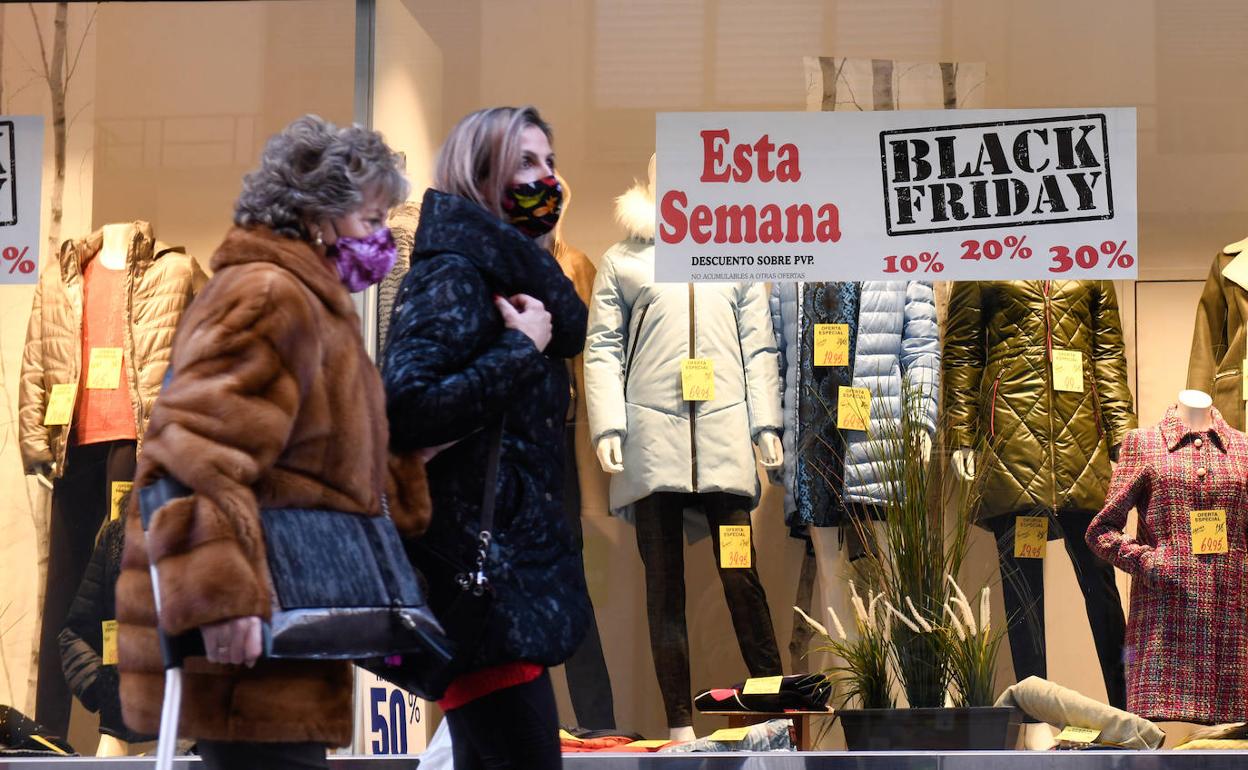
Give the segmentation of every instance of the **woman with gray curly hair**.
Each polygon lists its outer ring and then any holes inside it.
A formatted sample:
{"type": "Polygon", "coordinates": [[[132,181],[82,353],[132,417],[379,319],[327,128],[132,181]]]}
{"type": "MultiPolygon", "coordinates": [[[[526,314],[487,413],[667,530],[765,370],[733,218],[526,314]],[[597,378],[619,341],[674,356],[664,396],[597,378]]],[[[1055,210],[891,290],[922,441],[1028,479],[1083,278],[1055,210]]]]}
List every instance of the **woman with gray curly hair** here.
{"type": "Polygon", "coordinates": [[[416,456],[391,456],[382,383],[364,347],[350,293],[382,279],[394,262],[394,242],[384,224],[389,210],[409,191],[397,159],[378,134],[359,127],[340,128],[306,115],[269,141],[258,169],[245,178],[232,229],[212,258],[213,277],[182,319],[172,350],[171,377],[154,408],[135,480],[140,489],[162,475],[175,477],[194,493],[168,503],[153,516],[145,542],[135,504],[128,513],[126,547],[117,593],[122,701],[126,722],[139,732],[156,732],[161,710],[163,675],[148,566],[151,559],[159,568],[162,628],[173,636],[199,628],[208,656],[186,664],[181,734],[196,738],[207,768],[326,768],[326,746],[348,744],[352,734],[352,671],[346,662],[261,660],[261,621],[270,611],[270,593],[259,513],[261,508],[324,509],[378,516],[387,495],[392,518],[406,536],[421,534],[430,520],[423,462],[416,456]]]}

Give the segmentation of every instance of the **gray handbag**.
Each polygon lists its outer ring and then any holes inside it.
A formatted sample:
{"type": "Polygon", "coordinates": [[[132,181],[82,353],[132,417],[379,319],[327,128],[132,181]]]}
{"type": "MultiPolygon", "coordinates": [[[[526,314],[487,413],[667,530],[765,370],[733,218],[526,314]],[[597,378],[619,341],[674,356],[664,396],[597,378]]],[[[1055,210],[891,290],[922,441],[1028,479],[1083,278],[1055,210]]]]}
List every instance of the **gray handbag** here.
{"type": "MultiPolygon", "coordinates": [[[[414,655],[431,666],[445,665],[451,658],[451,645],[428,605],[422,583],[407,556],[383,498],[384,515],[373,517],[334,511],[285,508],[261,509],[261,520],[269,569],[274,592],[271,616],[264,628],[265,658],[348,660],[397,654],[414,655]]],[[[139,490],[141,516],[145,532],[155,512],[173,499],[190,495],[191,491],[167,476],[139,490]]],[[[183,657],[203,652],[198,632],[191,632],[188,640],[178,642],[183,657]]]]}

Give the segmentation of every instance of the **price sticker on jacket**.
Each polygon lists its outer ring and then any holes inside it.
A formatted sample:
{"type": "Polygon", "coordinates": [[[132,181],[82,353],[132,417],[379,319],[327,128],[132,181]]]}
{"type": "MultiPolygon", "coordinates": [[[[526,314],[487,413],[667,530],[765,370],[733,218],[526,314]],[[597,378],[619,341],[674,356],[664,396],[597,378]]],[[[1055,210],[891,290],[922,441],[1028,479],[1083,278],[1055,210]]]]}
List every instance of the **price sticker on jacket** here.
{"type": "Polygon", "coordinates": [[[771,677],[751,678],[746,680],[742,690],[742,694],[747,695],[779,694],[783,681],[783,676],[769,676],[771,677]]]}
{"type": "Polygon", "coordinates": [[[726,728],[718,730],[706,737],[706,740],[727,743],[740,742],[746,738],[751,728],[750,726],[735,728],[726,728]]]}
{"type": "Polygon", "coordinates": [[[1084,392],[1083,371],[1083,355],[1081,351],[1064,349],[1053,349],[1052,354],[1053,380],[1053,390],[1080,393],[1084,392]]]}
{"type": "Polygon", "coordinates": [[[1228,537],[1225,510],[1220,509],[1212,510],[1194,510],[1190,512],[1192,551],[1194,555],[1222,554],[1229,551],[1228,537]]]}
{"type": "Polygon", "coordinates": [[[871,406],[871,391],[865,388],[848,387],[842,386],[838,388],[837,425],[838,429],[864,431],[869,430],[871,406]]]}
{"type": "Polygon", "coordinates": [[[44,426],[68,426],[73,414],[77,391],[77,385],[72,383],[53,384],[50,394],[43,423],[44,426]]]}
{"type": "Polygon", "coordinates": [[[123,352],[121,347],[105,347],[103,348],[92,348],[89,356],[87,382],[87,389],[110,390],[120,388],[123,352]]]}
{"type": "Polygon", "coordinates": [[[107,666],[112,665],[117,665],[118,661],[118,649],[117,644],[118,622],[115,620],[107,620],[102,622],[102,663],[107,666]]]}
{"type": "Polygon", "coordinates": [[[720,539],[720,568],[748,568],[752,567],[751,528],[747,525],[721,525],[719,529],[720,539]]]}
{"type": "Polygon", "coordinates": [[[673,742],[670,740],[639,740],[625,745],[630,749],[657,749],[662,748],[673,742]]]}
{"type": "Polygon", "coordinates": [[[848,324],[816,324],[814,331],[814,366],[823,367],[848,366],[849,362],[849,329],[848,324]]]}
{"type": "Polygon", "coordinates": [[[1044,559],[1046,551],[1048,536],[1048,518],[1041,516],[1016,516],[1014,551],[1014,558],[1027,558],[1044,559]]]}
{"type": "Polygon", "coordinates": [[[123,499],[133,488],[133,482],[123,481],[114,481],[111,485],[111,495],[110,520],[116,520],[120,518],[122,513],[122,509],[121,504],[123,499]]]}
{"type": "Polygon", "coordinates": [[[715,396],[714,373],[713,361],[709,359],[684,359],[681,363],[681,371],[683,398],[687,401],[713,401],[715,396]]]}

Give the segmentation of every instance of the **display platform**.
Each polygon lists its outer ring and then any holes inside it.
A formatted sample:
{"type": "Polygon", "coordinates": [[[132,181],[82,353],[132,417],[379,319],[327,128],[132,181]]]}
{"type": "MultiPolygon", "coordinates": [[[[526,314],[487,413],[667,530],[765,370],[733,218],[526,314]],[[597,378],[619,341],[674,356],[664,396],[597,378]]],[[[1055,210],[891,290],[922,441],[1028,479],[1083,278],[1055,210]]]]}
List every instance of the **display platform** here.
{"type": "MultiPolygon", "coordinates": [[[[1003,770],[1218,770],[1242,770],[1248,761],[1248,752],[1163,751],[1064,751],[1060,752],[971,752],[949,753],[923,752],[868,752],[740,753],[661,755],[605,754],[564,756],[563,766],[571,770],[1003,770]]],[[[0,770],[151,770],[155,760],[146,758],[122,759],[66,758],[0,760],[0,770]]],[[[330,758],[332,770],[414,770],[420,765],[417,757],[382,758],[357,757],[353,758],[330,758]]],[[[191,770],[199,767],[198,759],[184,758],[174,762],[175,770],[191,770]]]]}

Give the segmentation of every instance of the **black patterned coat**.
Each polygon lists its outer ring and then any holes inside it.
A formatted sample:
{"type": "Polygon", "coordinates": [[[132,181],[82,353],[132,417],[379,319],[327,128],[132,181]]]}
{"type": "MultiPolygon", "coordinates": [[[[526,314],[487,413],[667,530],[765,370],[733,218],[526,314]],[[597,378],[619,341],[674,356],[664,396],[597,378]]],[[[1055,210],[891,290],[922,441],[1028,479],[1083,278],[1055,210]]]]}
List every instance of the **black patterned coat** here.
{"type": "Polygon", "coordinates": [[[464,198],[429,189],[424,197],[412,258],[393,311],[383,365],[392,447],[401,452],[458,442],[440,452],[427,466],[435,515],[418,552],[438,554],[441,564],[424,560],[434,612],[443,612],[460,593],[453,577],[474,562],[484,479],[490,445],[490,427],[505,419],[499,468],[495,535],[499,565],[493,575],[504,617],[488,629],[474,668],[522,659],[552,665],[569,655],[584,634],[589,610],[579,553],[573,547],[562,508],[564,456],[564,421],[569,399],[567,360],[579,354],[584,344],[588,310],[552,256],[521,232],[464,198]],[[520,331],[506,329],[492,298],[527,293],[543,302],[552,316],[553,338],[543,353],[520,331]]]}

